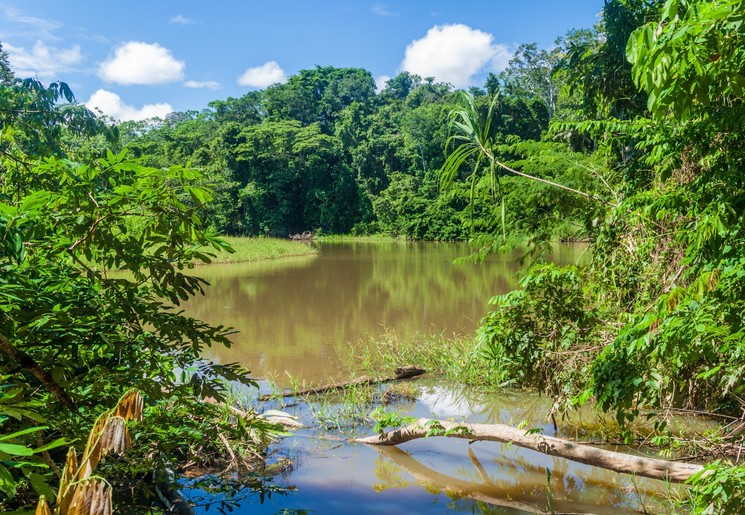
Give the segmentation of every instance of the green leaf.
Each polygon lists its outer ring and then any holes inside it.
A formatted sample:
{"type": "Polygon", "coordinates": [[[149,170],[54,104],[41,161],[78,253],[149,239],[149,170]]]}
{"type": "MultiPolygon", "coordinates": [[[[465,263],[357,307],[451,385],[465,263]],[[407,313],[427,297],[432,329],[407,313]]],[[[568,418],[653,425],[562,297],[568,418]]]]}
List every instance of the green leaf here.
{"type": "Polygon", "coordinates": [[[47,425],[29,428],[7,435],[0,436],[0,442],[7,440],[16,438],[20,436],[40,431],[48,429],[47,425]]]}
{"type": "Polygon", "coordinates": [[[4,443],[0,443],[0,452],[15,456],[31,456],[35,453],[33,450],[22,445],[4,443]]]}
{"type": "Polygon", "coordinates": [[[31,473],[28,477],[31,484],[33,488],[38,495],[44,495],[49,501],[53,501],[56,497],[56,493],[46,482],[43,476],[37,473],[31,473]]]}

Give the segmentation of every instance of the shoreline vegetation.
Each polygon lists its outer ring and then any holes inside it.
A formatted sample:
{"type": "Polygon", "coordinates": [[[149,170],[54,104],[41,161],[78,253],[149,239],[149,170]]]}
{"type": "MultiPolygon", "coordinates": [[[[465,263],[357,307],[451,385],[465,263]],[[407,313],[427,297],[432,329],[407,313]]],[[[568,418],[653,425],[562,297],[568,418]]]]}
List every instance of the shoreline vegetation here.
{"type": "Polygon", "coordinates": [[[226,236],[222,237],[233,249],[233,254],[225,250],[217,252],[215,257],[209,264],[225,264],[263,261],[295,257],[314,255],[318,253],[318,249],[312,246],[307,242],[276,238],[264,237],[243,237],[226,236]]]}

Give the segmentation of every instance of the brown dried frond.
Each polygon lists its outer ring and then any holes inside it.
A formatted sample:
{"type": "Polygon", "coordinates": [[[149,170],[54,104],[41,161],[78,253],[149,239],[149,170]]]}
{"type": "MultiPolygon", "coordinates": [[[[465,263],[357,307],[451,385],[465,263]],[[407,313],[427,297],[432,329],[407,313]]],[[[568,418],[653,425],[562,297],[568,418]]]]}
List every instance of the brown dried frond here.
{"type": "Polygon", "coordinates": [[[81,483],[77,484],[71,504],[65,515],[110,515],[113,513],[112,504],[112,494],[110,486],[101,478],[91,478],[81,483]]]}
{"type": "Polygon", "coordinates": [[[101,453],[103,457],[110,452],[113,452],[122,455],[126,449],[131,448],[132,443],[126,423],[125,419],[119,416],[113,416],[108,419],[101,436],[101,453]]]}
{"type": "Polygon", "coordinates": [[[74,447],[70,447],[68,452],[65,466],[61,477],[57,502],[57,513],[66,513],[66,511],[69,507],[74,493],[73,481],[78,472],[78,461],[74,447]]]}
{"type": "Polygon", "coordinates": [[[144,406],[144,400],[140,392],[134,389],[127,392],[118,402],[112,413],[116,417],[121,417],[125,420],[130,421],[135,421],[139,422],[143,420],[144,406]]]}
{"type": "Polygon", "coordinates": [[[79,479],[84,479],[89,477],[93,469],[95,469],[101,458],[111,451],[121,454],[125,450],[131,447],[131,439],[126,426],[126,420],[142,421],[144,409],[144,399],[138,390],[130,390],[120,399],[114,409],[100,416],[92,429],[82,459],[83,472],[79,479]]]}
{"type": "Polygon", "coordinates": [[[52,512],[48,504],[44,495],[41,495],[37,504],[36,510],[35,511],[35,515],[52,515],[52,512]]]}
{"type": "Polygon", "coordinates": [[[82,457],[80,466],[82,471],[79,479],[84,479],[90,476],[92,470],[96,467],[100,460],[101,456],[101,437],[110,415],[108,412],[98,418],[90,432],[88,440],[82,457]]]}

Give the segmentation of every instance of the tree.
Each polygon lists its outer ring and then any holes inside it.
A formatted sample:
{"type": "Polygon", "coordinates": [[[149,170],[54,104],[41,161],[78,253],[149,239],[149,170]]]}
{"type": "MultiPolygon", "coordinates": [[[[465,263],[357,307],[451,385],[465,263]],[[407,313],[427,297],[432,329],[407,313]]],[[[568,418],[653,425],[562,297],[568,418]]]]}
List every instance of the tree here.
{"type": "MultiPolygon", "coordinates": [[[[199,214],[211,197],[198,172],[180,167],[150,168],[130,159],[125,152],[77,163],[65,158],[57,134],[80,128],[77,107],[56,103],[61,98],[73,99],[66,84],[56,82],[48,88],[33,80],[2,86],[0,111],[6,136],[0,161],[0,373],[4,394],[0,403],[0,426],[9,459],[0,465],[0,491],[12,498],[21,486],[24,494],[1,506],[24,505],[31,488],[50,497],[43,475],[49,475],[51,463],[63,463],[66,455],[59,447],[84,436],[91,420],[134,386],[146,396],[149,429],[140,434],[141,451],[132,462],[120,466],[132,474],[165,473],[163,467],[189,452],[180,437],[216,423],[215,410],[199,402],[205,396],[224,397],[226,380],[254,384],[238,366],[212,364],[200,356],[204,346],[228,344],[227,330],[194,320],[176,309],[184,299],[203,292],[204,282],[189,272],[195,262],[210,260],[210,250],[228,248],[223,241],[206,231],[199,214]]],[[[100,122],[90,113],[81,113],[94,129],[100,122]]]]}
{"type": "Polygon", "coordinates": [[[648,21],[655,18],[662,2],[658,0],[605,0],[602,12],[601,24],[593,32],[581,31],[572,31],[566,39],[567,55],[565,66],[569,74],[571,87],[579,92],[582,98],[582,105],[590,117],[609,116],[621,119],[630,119],[637,115],[642,114],[645,108],[645,97],[636,89],[631,78],[631,66],[626,57],[626,46],[629,36],[634,30],[648,21]]]}
{"type": "Polygon", "coordinates": [[[561,61],[562,52],[559,46],[551,51],[539,50],[536,43],[520,45],[510,61],[508,68],[500,75],[506,91],[515,96],[537,97],[545,106],[549,120],[555,115],[560,91],[563,86],[562,82],[555,72],[561,61]]]}
{"type": "Polygon", "coordinates": [[[354,102],[367,103],[375,96],[375,83],[369,71],[356,68],[317,67],[312,70],[304,70],[289,78],[287,83],[270,86],[264,93],[265,97],[264,104],[268,118],[274,121],[290,119],[300,121],[304,126],[319,122],[322,132],[333,135],[334,125],[340,112],[354,102]]]}
{"type": "Polygon", "coordinates": [[[234,122],[244,126],[260,123],[265,115],[262,105],[264,94],[260,91],[252,91],[237,99],[229,96],[226,100],[216,100],[209,103],[209,107],[214,110],[214,118],[217,123],[221,125],[230,122],[234,122]]]}
{"type": "MultiPolygon", "coordinates": [[[[492,98],[485,116],[481,111],[472,94],[462,92],[462,106],[451,112],[451,121],[452,131],[448,140],[448,146],[454,142],[455,148],[448,156],[439,173],[442,186],[446,189],[455,181],[465,163],[470,165],[471,171],[466,179],[471,185],[471,203],[475,198],[477,192],[482,191],[501,205],[501,224],[502,232],[501,239],[503,244],[507,244],[506,204],[507,193],[502,184],[501,175],[505,172],[545,185],[565,191],[592,201],[613,206],[612,202],[605,199],[600,195],[592,191],[581,190],[538,175],[529,174],[511,167],[501,160],[492,133],[493,116],[498,98],[492,98]]],[[[590,178],[587,182],[592,186],[594,179],[590,178]]]]}
{"type": "Polygon", "coordinates": [[[5,86],[9,86],[15,81],[15,77],[10,67],[7,52],[2,49],[2,44],[0,41],[0,85],[5,86]]]}

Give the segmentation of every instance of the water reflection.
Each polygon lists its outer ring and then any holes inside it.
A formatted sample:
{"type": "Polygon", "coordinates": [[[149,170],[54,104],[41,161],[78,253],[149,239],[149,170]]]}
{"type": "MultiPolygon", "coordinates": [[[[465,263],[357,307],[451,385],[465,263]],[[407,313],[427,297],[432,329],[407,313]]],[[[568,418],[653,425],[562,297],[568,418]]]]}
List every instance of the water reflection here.
{"type": "MultiPolygon", "coordinates": [[[[393,330],[402,338],[439,334],[466,334],[472,332],[488,308],[487,302],[490,297],[517,287],[518,254],[497,256],[479,264],[454,265],[453,260],[468,253],[468,248],[461,244],[391,242],[379,243],[324,244],[318,256],[269,262],[199,267],[196,273],[211,283],[206,296],[193,299],[185,306],[189,314],[210,323],[231,326],[240,331],[232,339],[234,343],[232,349],[214,348],[209,356],[223,362],[242,362],[259,378],[272,378],[286,385],[285,372],[311,382],[328,381],[338,372],[335,350],[340,345],[382,335],[387,330],[393,330]]],[[[583,247],[575,245],[560,245],[554,258],[560,262],[574,262],[581,254],[583,247]]]]}
{"type": "MultiPolygon", "coordinates": [[[[665,511],[660,501],[668,487],[663,482],[616,473],[510,445],[436,437],[411,441],[397,447],[369,446],[349,443],[347,429],[339,433],[322,433],[309,429],[283,440],[280,449],[295,460],[298,465],[280,484],[293,489],[284,496],[275,496],[261,504],[255,499],[240,506],[234,513],[266,515],[295,510],[326,514],[435,513],[546,513],[550,512],[616,514],[665,511]]],[[[470,422],[517,423],[524,421],[527,427],[545,427],[544,434],[553,434],[553,426],[545,426],[543,419],[550,400],[524,392],[479,393],[424,379],[414,383],[420,392],[417,402],[401,403],[389,409],[416,418],[431,416],[432,412],[458,414],[453,418],[470,422]]],[[[287,409],[311,426],[314,406],[301,404],[287,409]]],[[[571,433],[571,427],[559,425],[558,434],[571,433]]]]}

